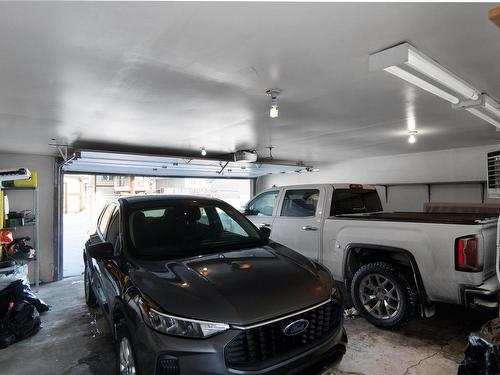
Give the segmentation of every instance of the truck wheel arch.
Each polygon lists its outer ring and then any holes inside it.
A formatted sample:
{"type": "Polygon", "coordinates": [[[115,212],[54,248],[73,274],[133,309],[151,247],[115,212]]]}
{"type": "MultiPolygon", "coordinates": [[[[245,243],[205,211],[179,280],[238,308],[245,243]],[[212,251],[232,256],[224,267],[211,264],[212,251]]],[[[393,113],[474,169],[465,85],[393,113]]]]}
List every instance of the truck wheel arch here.
{"type": "Polygon", "coordinates": [[[401,248],[379,245],[356,243],[352,243],[346,247],[343,273],[345,285],[349,286],[354,274],[362,265],[373,262],[382,261],[405,267],[411,271],[416,286],[420,304],[421,315],[424,317],[429,317],[433,315],[431,304],[427,296],[421,275],[416,261],[413,255],[407,250],[401,248]]]}

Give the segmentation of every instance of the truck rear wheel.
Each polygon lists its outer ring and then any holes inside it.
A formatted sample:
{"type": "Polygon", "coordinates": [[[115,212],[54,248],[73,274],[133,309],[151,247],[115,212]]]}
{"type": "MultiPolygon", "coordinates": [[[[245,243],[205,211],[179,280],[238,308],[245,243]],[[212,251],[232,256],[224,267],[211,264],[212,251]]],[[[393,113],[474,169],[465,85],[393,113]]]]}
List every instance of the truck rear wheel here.
{"type": "Polygon", "coordinates": [[[417,309],[417,293],[414,285],[410,282],[410,278],[393,265],[384,262],[368,263],[361,267],[354,275],[351,285],[351,294],[353,302],[360,315],[373,324],[382,328],[394,328],[411,320],[417,309]]]}

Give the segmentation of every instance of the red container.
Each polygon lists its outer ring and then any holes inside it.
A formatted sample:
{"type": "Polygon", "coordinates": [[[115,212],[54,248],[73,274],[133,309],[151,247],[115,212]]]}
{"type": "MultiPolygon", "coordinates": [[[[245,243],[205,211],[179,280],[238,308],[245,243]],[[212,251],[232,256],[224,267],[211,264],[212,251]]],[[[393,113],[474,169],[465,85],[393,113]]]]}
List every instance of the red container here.
{"type": "Polygon", "coordinates": [[[4,230],[0,230],[0,245],[7,244],[11,243],[13,240],[13,236],[12,231],[4,230]]]}

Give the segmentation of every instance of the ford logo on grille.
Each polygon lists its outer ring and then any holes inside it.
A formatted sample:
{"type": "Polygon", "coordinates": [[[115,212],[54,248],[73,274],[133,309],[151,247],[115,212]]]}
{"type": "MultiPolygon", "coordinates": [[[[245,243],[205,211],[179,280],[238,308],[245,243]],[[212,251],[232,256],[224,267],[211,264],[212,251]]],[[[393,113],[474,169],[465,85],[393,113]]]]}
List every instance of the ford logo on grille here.
{"type": "Polygon", "coordinates": [[[304,319],[300,319],[293,322],[287,325],[283,330],[283,334],[286,336],[294,336],[299,334],[305,331],[309,325],[309,321],[304,319]]]}

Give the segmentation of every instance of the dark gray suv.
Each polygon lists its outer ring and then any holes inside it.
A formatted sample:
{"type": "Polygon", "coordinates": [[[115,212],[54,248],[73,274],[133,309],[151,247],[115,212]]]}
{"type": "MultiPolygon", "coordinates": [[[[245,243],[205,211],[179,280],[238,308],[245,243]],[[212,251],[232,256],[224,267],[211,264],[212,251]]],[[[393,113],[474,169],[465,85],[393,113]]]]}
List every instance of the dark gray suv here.
{"type": "Polygon", "coordinates": [[[234,208],[220,200],[185,196],[143,196],[124,198],[106,206],[99,217],[96,231],[86,243],[84,252],[86,301],[89,306],[100,305],[113,328],[117,344],[117,373],[122,374],[190,375],[231,374],[271,374],[314,373],[344,354],[347,340],[343,325],[342,302],[329,271],[322,266],[283,246],[269,242],[267,233],[258,229],[234,208]]]}

